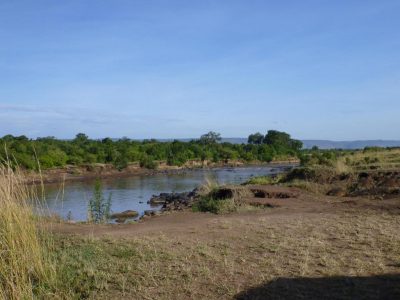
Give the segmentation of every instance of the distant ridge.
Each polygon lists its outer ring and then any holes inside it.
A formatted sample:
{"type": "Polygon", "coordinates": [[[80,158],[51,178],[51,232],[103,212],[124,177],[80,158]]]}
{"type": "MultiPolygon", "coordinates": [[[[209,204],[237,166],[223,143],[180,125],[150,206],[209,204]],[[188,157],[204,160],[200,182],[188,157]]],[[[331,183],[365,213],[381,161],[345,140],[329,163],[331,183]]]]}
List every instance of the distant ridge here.
{"type": "Polygon", "coordinates": [[[304,148],[312,148],[314,145],[321,149],[362,149],[366,147],[400,147],[400,140],[367,140],[345,141],[341,141],[319,140],[302,140],[304,148]]]}
{"type": "MultiPolygon", "coordinates": [[[[344,141],[318,140],[302,140],[304,149],[309,149],[315,146],[321,149],[362,149],[366,147],[400,147],[400,140],[366,140],[344,141]]],[[[247,138],[222,138],[222,142],[227,142],[236,144],[247,143],[247,138]]],[[[177,139],[177,140],[184,141],[189,141],[193,139],[189,138],[177,139]]],[[[171,141],[174,139],[157,139],[160,141],[171,141]]]]}

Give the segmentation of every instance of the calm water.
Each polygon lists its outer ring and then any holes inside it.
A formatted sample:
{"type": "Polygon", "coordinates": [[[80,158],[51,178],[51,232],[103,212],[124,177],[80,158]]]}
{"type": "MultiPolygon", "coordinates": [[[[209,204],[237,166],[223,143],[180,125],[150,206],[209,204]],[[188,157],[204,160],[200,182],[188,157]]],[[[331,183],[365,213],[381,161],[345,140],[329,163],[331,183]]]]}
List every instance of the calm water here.
{"type": "MultiPolygon", "coordinates": [[[[181,174],[161,174],[142,176],[136,176],[120,178],[110,178],[102,180],[105,197],[110,193],[112,194],[112,212],[119,212],[130,209],[138,211],[141,216],[145,210],[154,209],[158,209],[161,207],[151,207],[147,202],[152,195],[164,192],[177,192],[190,191],[205,182],[206,177],[216,181],[220,184],[232,183],[233,184],[241,183],[254,176],[269,175],[281,173],[288,166],[275,166],[271,167],[263,166],[261,167],[250,167],[224,168],[209,170],[191,170],[181,174]]],[[[82,182],[67,182],[63,188],[54,184],[46,186],[46,200],[50,211],[55,212],[65,219],[70,211],[73,219],[79,221],[86,220],[87,214],[87,204],[92,195],[94,185],[94,181],[86,181],[82,182]]]]}

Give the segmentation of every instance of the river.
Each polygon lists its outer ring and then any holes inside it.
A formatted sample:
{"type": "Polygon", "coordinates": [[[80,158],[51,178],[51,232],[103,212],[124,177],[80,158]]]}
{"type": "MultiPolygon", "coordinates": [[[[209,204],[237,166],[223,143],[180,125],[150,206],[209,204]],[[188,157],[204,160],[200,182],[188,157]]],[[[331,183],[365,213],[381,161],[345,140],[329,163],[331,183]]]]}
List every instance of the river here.
{"type": "MultiPolygon", "coordinates": [[[[158,209],[161,207],[151,207],[147,202],[153,195],[165,192],[177,192],[190,191],[204,183],[207,178],[221,184],[240,184],[252,177],[278,174],[288,169],[288,165],[272,166],[254,166],[244,167],[188,170],[178,174],[161,174],[137,176],[109,178],[102,179],[103,191],[106,199],[111,192],[112,204],[111,208],[112,212],[120,212],[126,210],[133,210],[138,211],[141,216],[145,210],[154,209],[158,209]]],[[[50,184],[45,186],[46,205],[51,212],[55,213],[63,218],[71,217],[76,221],[84,221],[87,217],[87,213],[88,201],[92,196],[94,185],[94,181],[83,181],[79,182],[67,182],[63,185],[50,184]]]]}

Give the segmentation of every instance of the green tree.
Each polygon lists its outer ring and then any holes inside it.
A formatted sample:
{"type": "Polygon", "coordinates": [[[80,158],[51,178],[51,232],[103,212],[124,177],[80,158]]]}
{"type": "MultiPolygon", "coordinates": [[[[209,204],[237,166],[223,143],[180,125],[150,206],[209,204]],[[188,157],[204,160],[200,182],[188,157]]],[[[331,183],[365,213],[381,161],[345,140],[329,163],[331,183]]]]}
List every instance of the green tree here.
{"type": "Polygon", "coordinates": [[[221,137],[220,133],[216,133],[216,132],[211,131],[206,134],[205,134],[200,137],[200,142],[204,144],[214,144],[220,141],[221,141],[221,137]]]}
{"type": "Polygon", "coordinates": [[[257,133],[249,135],[248,139],[248,143],[251,144],[258,144],[256,145],[262,144],[264,137],[265,136],[258,132],[257,133]]]}
{"type": "Polygon", "coordinates": [[[270,145],[278,149],[284,150],[285,149],[289,149],[297,151],[301,149],[302,147],[302,142],[298,140],[291,139],[290,135],[287,133],[274,130],[269,130],[265,137],[263,141],[265,144],[270,145]]]}
{"type": "Polygon", "coordinates": [[[85,144],[89,139],[87,135],[83,133],[78,133],[73,141],[78,144],[85,144]]]}

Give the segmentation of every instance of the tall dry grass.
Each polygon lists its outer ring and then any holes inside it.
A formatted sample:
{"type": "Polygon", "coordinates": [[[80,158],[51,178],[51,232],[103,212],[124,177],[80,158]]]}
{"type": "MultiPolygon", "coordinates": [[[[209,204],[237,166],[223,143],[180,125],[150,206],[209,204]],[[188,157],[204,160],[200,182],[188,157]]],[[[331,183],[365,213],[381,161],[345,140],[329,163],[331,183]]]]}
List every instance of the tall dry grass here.
{"type": "Polygon", "coordinates": [[[31,199],[38,199],[35,195],[34,188],[27,186],[24,182],[23,176],[17,171],[13,171],[8,165],[0,164],[0,299],[30,299],[45,295],[50,296],[50,292],[53,278],[55,278],[55,269],[47,253],[47,248],[49,241],[45,237],[40,225],[40,218],[35,216],[31,203],[31,199]]]}

